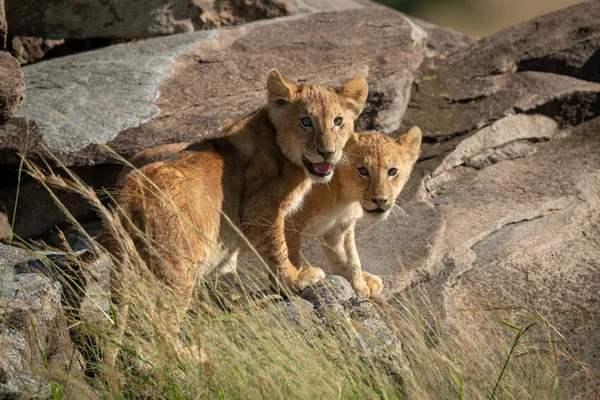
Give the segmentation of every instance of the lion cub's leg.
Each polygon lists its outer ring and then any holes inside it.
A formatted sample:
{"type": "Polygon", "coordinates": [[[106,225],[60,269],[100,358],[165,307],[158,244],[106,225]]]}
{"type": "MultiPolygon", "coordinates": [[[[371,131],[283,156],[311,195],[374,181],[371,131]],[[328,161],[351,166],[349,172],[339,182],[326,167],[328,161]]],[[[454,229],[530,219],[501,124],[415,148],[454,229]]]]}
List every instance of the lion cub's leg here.
{"type": "MultiPolygon", "coordinates": [[[[284,223],[285,220],[282,212],[274,213],[270,212],[265,207],[261,207],[264,214],[255,219],[262,223],[253,222],[245,222],[244,231],[248,238],[259,254],[267,263],[271,269],[273,278],[275,278],[286,287],[296,292],[301,292],[307,287],[314,284],[326,276],[321,268],[315,267],[298,268],[289,260],[284,223]]],[[[247,207],[252,209],[255,207],[247,207]]]]}
{"type": "Polygon", "coordinates": [[[355,222],[346,226],[336,227],[327,232],[323,237],[326,243],[324,247],[327,256],[331,265],[332,273],[346,278],[352,285],[357,294],[360,296],[370,297],[378,294],[383,287],[383,283],[378,276],[362,271],[360,259],[356,248],[354,230],[355,232],[355,222]]]}
{"type": "MultiPolygon", "coordinates": [[[[299,269],[301,269],[302,263],[301,247],[302,243],[302,234],[299,230],[294,227],[285,230],[285,235],[286,241],[288,248],[288,256],[290,261],[293,265],[299,269]]],[[[286,225],[288,222],[286,219],[286,225]]]]}
{"type": "Polygon", "coordinates": [[[227,286],[235,286],[238,280],[237,277],[237,262],[240,250],[241,249],[237,248],[227,252],[227,253],[220,261],[217,267],[217,272],[218,276],[223,283],[227,286]]]}
{"type": "Polygon", "coordinates": [[[380,277],[376,275],[363,271],[362,270],[361,263],[356,246],[355,235],[355,224],[353,224],[344,232],[344,246],[348,258],[353,265],[357,265],[360,273],[358,279],[362,278],[370,289],[370,296],[374,296],[380,293],[383,288],[383,283],[380,277]]]}
{"type": "MultiPolygon", "coordinates": [[[[199,228],[193,223],[187,210],[190,190],[187,177],[175,168],[171,168],[163,163],[155,163],[128,177],[117,199],[120,220],[129,239],[120,238],[125,245],[130,240],[135,244],[134,248],[113,245],[106,248],[117,257],[119,267],[111,277],[113,302],[121,320],[121,328],[135,334],[125,322],[133,316],[128,311],[130,303],[143,302],[142,310],[150,316],[156,329],[156,338],[178,354],[190,351],[190,347],[180,339],[180,322],[190,303],[195,283],[204,270],[202,260],[207,259],[207,247],[212,238],[210,226],[199,228]],[[146,266],[156,279],[142,279],[146,266]],[[144,293],[145,287],[138,285],[142,282],[157,286],[144,293]],[[137,289],[132,292],[130,287],[137,289]]],[[[109,363],[115,364],[116,355],[110,354],[109,363]]],[[[115,230],[110,236],[118,237],[124,235],[115,230]]]]}

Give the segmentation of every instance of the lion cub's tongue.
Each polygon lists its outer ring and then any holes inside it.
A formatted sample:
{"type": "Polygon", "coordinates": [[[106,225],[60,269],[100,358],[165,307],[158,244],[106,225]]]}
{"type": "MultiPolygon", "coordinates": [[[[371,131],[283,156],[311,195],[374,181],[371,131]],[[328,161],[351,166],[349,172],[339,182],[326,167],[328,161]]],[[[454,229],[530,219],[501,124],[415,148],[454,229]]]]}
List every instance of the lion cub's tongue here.
{"type": "Polygon", "coordinates": [[[325,163],[314,163],[312,164],[315,171],[320,174],[326,174],[330,172],[332,168],[332,164],[327,162],[323,162],[325,163]]]}

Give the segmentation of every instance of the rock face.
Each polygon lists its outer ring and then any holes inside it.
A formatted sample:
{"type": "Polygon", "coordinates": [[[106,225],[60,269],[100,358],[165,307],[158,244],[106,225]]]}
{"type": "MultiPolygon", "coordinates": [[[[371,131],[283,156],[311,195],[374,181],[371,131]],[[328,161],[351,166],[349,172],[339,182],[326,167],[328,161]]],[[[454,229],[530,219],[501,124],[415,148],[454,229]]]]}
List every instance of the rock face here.
{"type": "Polygon", "coordinates": [[[31,102],[26,102],[17,115],[0,128],[0,141],[6,162],[15,162],[9,157],[12,151],[21,147],[20,141],[29,125],[30,146],[39,150],[44,147],[69,165],[103,162],[108,158],[100,146],[108,145],[120,154],[128,156],[142,149],[163,143],[199,139],[213,133],[230,120],[241,117],[264,104],[266,71],[276,66],[292,81],[336,85],[353,76],[366,76],[370,86],[369,105],[358,124],[359,128],[374,128],[389,132],[397,129],[407,104],[414,73],[422,60],[425,37],[423,31],[398,13],[382,8],[367,9],[307,15],[281,21],[275,20],[231,30],[198,32],[119,45],[24,67],[31,102]]]}
{"type": "Polygon", "coordinates": [[[538,113],[546,115],[566,124],[577,124],[596,116],[599,108],[598,88],[600,65],[600,26],[596,23],[600,17],[600,7],[597,2],[591,1],[540,17],[481,39],[470,46],[444,57],[431,58],[421,69],[421,76],[417,78],[408,112],[403,122],[405,128],[417,123],[429,137],[442,141],[454,136],[466,134],[504,116],[516,113],[538,113]]]}
{"type": "Polygon", "coordinates": [[[69,371],[76,374],[82,371],[80,355],[73,347],[70,341],[61,305],[61,288],[60,284],[39,273],[26,271],[18,265],[32,259],[25,251],[0,244],[0,377],[0,398],[22,398],[47,397],[50,393],[48,378],[60,379],[60,371],[69,371]]]}
{"type": "MultiPolygon", "coordinates": [[[[388,298],[413,286],[425,289],[450,319],[477,300],[488,300],[505,307],[521,306],[514,314],[524,316],[524,308],[544,316],[566,339],[557,338],[561,351],[580,360],[593,370],[600,371],[600,337],[596,330],[600,312],[600,245],[600,86],[598,82],[600,37],[600,2],[585,2],[578,5],[529,21],[445,53],[433,53],[423,63],[414,84],[411,100],[400,131],[417,124],[425,134],[421,158],[398,204],[404,210],[381,225],[362,223],[357,233],[358,247],[364,270],[382,275],[388,298]]],[[[578,393],[584,398],[595,398],[596,390],[577,364],[559,361],[564,393],[578,393]]],[[[323,256],[313,243],[304,252],[317,266],[322,264],[323,256]]],[[[427,49],[446,48],[444,42],[436,43],[434,38],[427,49]]]]}
{"type": "Polygon", "coordinates": [[[183,0],[128,0],[116,2],[101,2],[90,0],[41,0],[6,0],[6,13],[12,36],[35,36],[50,39],[69,39],[106,38],[129,39],[145,38],[210,29],[226,26],[236,25],[260,20],[310,12],[339,11],[373,6],[377,4],[369,0],[337,0],[331,1],[307,0],[197,0],[193,1],[183,0]]]}
{"type": "Polygon", "coordinates": [[[4,52],[0,51],[0,123],[11,117],[23,102],[25,93],[24,77],[17,60],[9,54],[4,52]]]}
{"type": "Polygon", "coordinates": [[[202,0],[196,1],[174,0],[166,2],[161,0],[131,0],[115,2],[101,2],[86,0],[71,1],[67,0],[54,1],[6,0],[6,13],[12,36],[36,36],[53,39],[74,38],[84,39],[100,37],[134,39],[189,32],[202,29],[209,29],[225,25],[231,25],[293,14],[299,10],[293,0],[261,0],[252,2],[235,0],[202,0]]]}

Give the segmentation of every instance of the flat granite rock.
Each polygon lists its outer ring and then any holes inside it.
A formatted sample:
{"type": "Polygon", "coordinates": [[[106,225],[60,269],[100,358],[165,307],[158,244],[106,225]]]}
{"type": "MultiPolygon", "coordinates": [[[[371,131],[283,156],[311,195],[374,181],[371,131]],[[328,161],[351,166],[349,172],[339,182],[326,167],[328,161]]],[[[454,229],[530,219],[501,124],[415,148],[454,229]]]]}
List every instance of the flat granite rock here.
{"type": "Polygon", "coordinates": [[[367,108],[358,122],[358,129],[374,128],[388,133],[398,128],[407,104],[414,73],[423,59],[426,34],[422,30],[400,14],[385,8],[374,7],[347,11],[305,15],[247,25],[235,29],[197,32],[123,44],[23,67],[28,89],[28,99],[16,116],[0,127],[0,161],[14,163],[14,150],[22,149],[22,138],[28,133],[30,149],[40,151],[45,148],[67,165],[93,164],[107,161],[110,155],[102,148],[107,145],[122,156],[129,156],[143,149],[168,142],[197,140],[214,133],[229,121],[242,117],[264,104],[266,73],[275,66],[293,82],[338,85],[355,75],[367,78],[370,91],[367,108]]]}

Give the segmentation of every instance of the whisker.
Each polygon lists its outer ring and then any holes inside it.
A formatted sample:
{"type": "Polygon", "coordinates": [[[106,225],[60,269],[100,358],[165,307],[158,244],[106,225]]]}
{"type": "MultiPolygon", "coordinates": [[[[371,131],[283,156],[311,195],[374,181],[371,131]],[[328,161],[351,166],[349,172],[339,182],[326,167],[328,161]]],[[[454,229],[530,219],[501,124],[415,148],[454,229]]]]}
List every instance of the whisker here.
{"type": "Polygon", "coordinates": [[[402,215],[408,222],[408,215],[404,210],[404,209],[397,204],[394,204],[392,208],[393,211],[396,212],[400,215],[402,215]]]}

